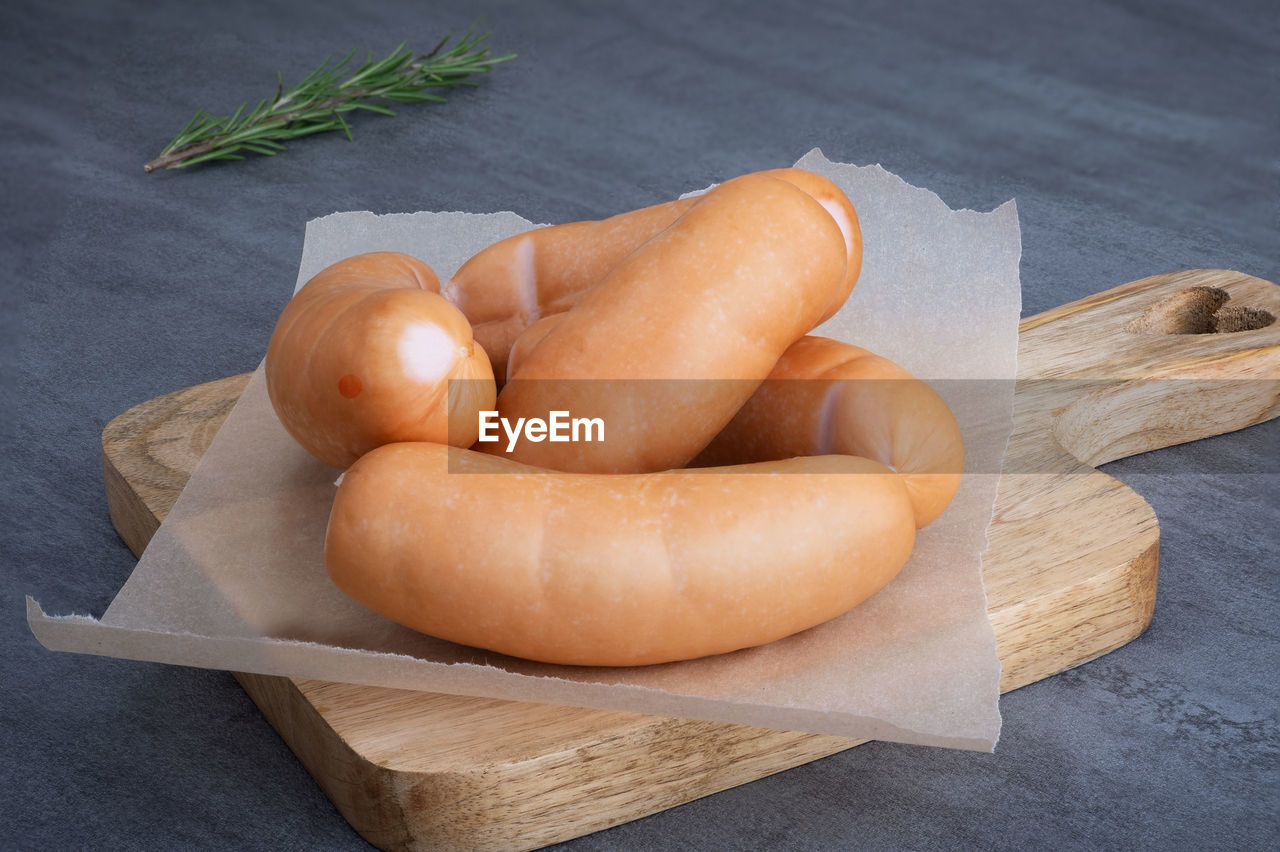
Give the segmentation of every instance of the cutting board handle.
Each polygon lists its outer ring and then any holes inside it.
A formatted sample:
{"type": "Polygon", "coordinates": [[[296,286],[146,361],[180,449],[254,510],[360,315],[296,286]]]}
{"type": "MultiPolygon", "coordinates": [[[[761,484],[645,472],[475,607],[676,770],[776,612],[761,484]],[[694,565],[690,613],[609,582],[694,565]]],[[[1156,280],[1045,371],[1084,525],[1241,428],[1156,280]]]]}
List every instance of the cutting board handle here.
{"type": "Polygon", "coordinates": [[[1015,433],[1005,470],[1013,473],[1043,472],[1050,460],[1015,438],[1048,431],[1077,462],[1090,467],[1156,449],[1238,430],[1280,415],[1280,287],[1267,281],[1235,271],[1198,269],[1153,276],[1071,303],[1022,322],[1015,433]]]}

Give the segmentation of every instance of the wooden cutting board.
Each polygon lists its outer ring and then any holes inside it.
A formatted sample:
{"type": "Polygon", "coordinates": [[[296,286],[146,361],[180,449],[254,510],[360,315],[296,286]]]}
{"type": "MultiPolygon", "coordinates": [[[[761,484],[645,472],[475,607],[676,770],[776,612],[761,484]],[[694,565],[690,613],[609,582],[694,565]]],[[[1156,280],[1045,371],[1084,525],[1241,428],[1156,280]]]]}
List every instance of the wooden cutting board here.
{"type": "MultiPolygon", "coordinates": [[[[1022,321],[1014,423],[982,571],[1007,691],[1086,662],[1135,638],[1150,622],[1156,593],[1159,529],[1152,509],[1126,486],[1091,467],[1105,461],[1242,428],[1280,414],[1280,287],[1240,273],[1200,269],[1143,279],[1022,321]]],[[[530,849],[619,824],[858,745],[855,740],[724,724],[238,673],[237,679],[358,833],[382,849],[530,849]]],[[[111,422],[103,432],[103,466],[111,517],[126,544],[140,555],[248,380],[243,374],[172,393],[133,408],[111,422]]]]}

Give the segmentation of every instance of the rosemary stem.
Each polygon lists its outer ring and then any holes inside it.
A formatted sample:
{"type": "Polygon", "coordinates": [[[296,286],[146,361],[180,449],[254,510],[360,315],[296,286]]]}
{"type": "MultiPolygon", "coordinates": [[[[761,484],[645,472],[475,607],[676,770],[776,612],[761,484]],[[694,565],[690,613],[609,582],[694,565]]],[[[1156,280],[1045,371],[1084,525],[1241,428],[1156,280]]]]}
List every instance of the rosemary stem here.
{"type": "Polygon", "coordinates": [[[386,101],[441,101],[445,98],[424,92],[428,89],[472,85],[471,75],[490,71],[494,65],[516,58],[512,54],[491,58],[488,49],[480,47],[489,34],[475,35],[472,29],[453,48],[442,53],[450,39],[447,35],[428,53],[415,56],[402,44],[379,62],[371,57],[340,79],[356,51],[332,65],[330,57],[293,88],[285,90],[281,76],[274,93],[247,113],[248,101],[229,117],[216,117],[199,110],[160,155],[143,166],[146,173],[220,159],[245,159],[241,152],[273,155],[285,149],[283,142],[322,132],[341,130],[351,136],[350,126],[342,114],[362,109],[394,116],[386,101]]]}

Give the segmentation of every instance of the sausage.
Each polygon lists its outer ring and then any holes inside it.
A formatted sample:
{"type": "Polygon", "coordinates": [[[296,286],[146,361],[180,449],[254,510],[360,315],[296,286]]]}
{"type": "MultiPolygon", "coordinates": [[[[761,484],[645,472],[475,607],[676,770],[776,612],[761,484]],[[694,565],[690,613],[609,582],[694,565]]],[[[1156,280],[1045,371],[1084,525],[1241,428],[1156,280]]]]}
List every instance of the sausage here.
{"type": "Polygon", "coordinates": [[[521,331],[544,315],[567,311],[618,262],[637,247],[666,228],[698,200],[694,197],[646,207],[597,221],[584,221],[540,228],[499,241],[471,257],[444,286],[444,294],[460,308],[472,324],[474,335],[491,357],[495,374],[505,377],[507,353],[521,331]]]}
{"type": "MultiPolygon", "coordinates": [[[[598,221],[584,221],[540,228],[499,241],[475,255],[443,286],[444,294],[455,302],[473,324],[475,337],[490,355],[496,376],[506,376],[509,349],[525,328],[545,316],[569,310],[621,260],[676,221],[698,200],[698,196],[646,207],[598,221]]],[[[825,321],[840,308],[855,284],[861,268],[862,240],[856,211],[841,189],[825,178],[802,169],[788,168],[759,172],[789,182],[813,196],[835,220],[846,242],[845,288],[835,294],[818,322],[825,321]]]]}
{"type": "MultiPolygon", "coordinates": [[[[817,336],[806,336],[787,349],[770,375],[718,436],[690,464],[695,467],[747,463],[810,455],[849,454],[873,459],[900,473],[912,500],[918,527],[924,527],[940,515],[958,491],[964,459],[963,435],[948,405],[931,387],[888,359],[852,345],[817,336]]],[[[564,317],[556,314],[536,322],[515,342],[508,365],[517,370],[526,354],[564,317]]]]}
{"type": "Polygon", "coordinates": [[[438,278],[426,263],[397,252],[377,252],[349,257],[322,270],[298,291],[282,312],[268,346],[265,373],[270,400],[284,428],[315,457],[342,469],[376,446],[399,441],[434,441],[467,446],[477,438],[479,410],[493,408],[497,390],[487,355],[474,341],[463,313],[439,294],[438,278]]]}
{"type": "MultiPolygon", "coordinates": [[[[544,416],[555,408],[604,422],[605,442],[518,443],[508,457],[534,465],[577,472],[632,473],[682,467],[720,431],[770,371],[785,349],[815,325],[846,292],[847,250],[843,233],[825,207],[793,184],[758,173],[733,179],[710,191],[671,226],[620,262],[525,356],[498,397],[498,412],[507,420],[544,416]]],[[[508,452],[501,442],[482,446],[486,452],[508,452]]]]}
{"type": "Polygon", "coordinates": [[[811,457],[737,467],[615,476],[553,473],[493,456],[426,442],[385,445],[366,454],[345,473],[337,490],[325,542],[325,564],[332,581],[350,597],[386,617],[428,635],[513,656],[552,663],[603,666],[643,665],[698,657],[763,644],[834,618],[870,596],[896,576],[912,549],[916,527],[902,480],[874,461],[844,456],[811,457]],[[493,518],[501,511],[501,532],[495,535],[493,518]]]}
{"type": "Polygon", "coordinates": [[[964,459],[962,432],[946,402],[930,387],[893,362],[859,347],[818,336],[807,336],[787,350],[770,375],[729,424],[694,461],[693,465],[722,465],[834,453],[854,455],[875,460],[900,473],[912,503],[917,527],[923,527],[937,518],[951,501],[959,486],[964,459]]]}

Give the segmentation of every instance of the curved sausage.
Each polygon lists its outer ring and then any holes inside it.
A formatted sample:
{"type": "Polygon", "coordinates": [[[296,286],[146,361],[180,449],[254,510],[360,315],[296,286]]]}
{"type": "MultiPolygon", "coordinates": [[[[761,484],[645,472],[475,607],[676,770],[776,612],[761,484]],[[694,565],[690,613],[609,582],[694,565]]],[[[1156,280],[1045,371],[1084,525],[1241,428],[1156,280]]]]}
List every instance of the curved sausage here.
{"type": "MultiPolygon", "coordinates": [[[[719,432],[767,375],[786,348],[813,327],[844,291],[847,253],[844,236],[826,208],[790,183],[760,173],[732,179],[709,192],[674,224],[627,257],[581,300],[525,357],[497,399],[503,419],[544,418],[555,409],[604,422],[605,442],[519,442],[508,457],[539,466],[580,472],[625,473],[681,468],[719,432]]],[[[484,451],[506,453],[507,444],[480,445],[484,451]]]]}
{"type": "Polygon", "coordinates": [[[951,501],[959,487],[964,458],[962,433],[949,407],[933,389],[893,362],[861,348],[827,338],[807,336],[789,348],[762,385],[728,425],[694,461],[694,465],[722,465],[837,453],[870,458],[900,473],[912,502],[918,528],[935,520],[951,501]]]}
{"type": "MultiPolygon", "coordinates": [[[[473,324],[475,337],[490,356],[496,376],[507,376],[508,351],[524,329],[544,316],[567,311],[625,257],[672,224],[700,198],[694,197],[651,206],[597,221],[584,221],[540,228],[499,241],[468,260],[444,286],[444,294],[455,302],[473,324]]],[[[786,180],[814,197],[835,220],[846,242],[845,288],[835,294],[818,322],[824,322],[840,308],[855,284],[861,268],[862,242],[856,210],[839,187],[822,176],[801,169],[785,168],[757,173],[786,180]]]]}
{"type": "Polygon", "coordinates": [[[330,465],[344,469],[375,446],[400,441],[434,441],[466,446],[475,441],[478,429],[477,411],[492,408],[497,391],[486,353],[474,342],[465,316],[440,295],[437,275],[422,261],[397,252],[376,252],[347,258],[324,269],[299,290],[282,312],[269,343],[265,371],[270,400],[284,428],[308,451],[330,465]]]}
{"type": "Polygon", "coordinates": [[[444,286],[444,294],[460,308],[472,324],[475,338],[489,352],[496,375],[506,376],[507,353],[519,333],[542,316],[567,311],[618,262],[645,241],[665,229],[698,200],[694,197],[646,207],[597,221],[584,221],[540,228],[499,241],[471,257],[444,286]]]}
{"type": "Polygon", "coordinates": [[[915,530],[910,503],[900,479],[875,462],[844,456],[813,457],[738,467],[617,476],[553,473],[491,456],[427,443],[385,445],[365,455],[341,478],[324,543],[327,573],[341,590],[368,608],[422,633],[510,655],[552,663],[605,666],[642,665],[697,657],[763,644],[834,618],[870,596],[895,576],[913,549],[915,530]],[[494,534],[495,507],[501,507],[502,533],[494,534]]]}
{"type": "MultiPolygon", "coordinates": [[[[888,359],[852,345],[816,336],[806,336],[787,349],[770,375],[721,433],[690,464],[695,467],[749,463],[800,456],[846,454],[873,459],[900,473],[912,500],[918,528],[938,518],[958,490],[964,459],[963,435],[949,407],[931,387],[888,359]]],[[[517,370],[524,357],[551,331],[564,315],[554,315],[538,321],[516,340],[508,364],[517,370]]]]}

